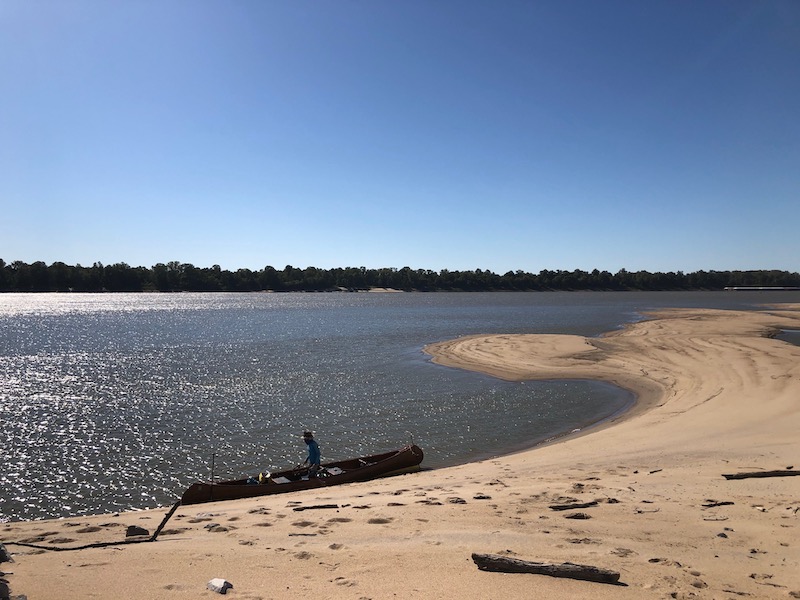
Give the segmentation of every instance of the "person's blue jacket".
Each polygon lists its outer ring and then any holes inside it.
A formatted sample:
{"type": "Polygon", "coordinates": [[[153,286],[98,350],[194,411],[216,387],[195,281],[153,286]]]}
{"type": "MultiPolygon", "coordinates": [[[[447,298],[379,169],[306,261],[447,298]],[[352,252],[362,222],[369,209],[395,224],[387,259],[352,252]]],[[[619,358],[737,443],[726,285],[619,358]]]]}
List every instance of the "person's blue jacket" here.
{"type": "Polygon", "coordinates": [[[312,438],[308,439],[304,439],[308,447],[308,455],[307,462],[311,465],[319,465],[321,461],[321,454],[319,446],[317,442],[312,438]]]}

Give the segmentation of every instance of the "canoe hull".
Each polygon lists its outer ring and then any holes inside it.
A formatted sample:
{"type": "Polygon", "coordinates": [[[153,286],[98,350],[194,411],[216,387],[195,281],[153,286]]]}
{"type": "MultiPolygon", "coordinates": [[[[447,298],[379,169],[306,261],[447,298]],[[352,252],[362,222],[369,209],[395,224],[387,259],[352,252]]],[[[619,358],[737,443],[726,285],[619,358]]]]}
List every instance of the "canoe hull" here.
{"type": "Polygon", "coordinates": [[[191,485],[182,495],[181,504],[185,505],[248,498],[320,488],[367,480],[417,470],[423,458],[423,452],[417,445],[410,445],[395,451],[348,460],[325,463],[321,465],[321,473],[334,473],[314,478],[302,478],[308,468],[273,473],[267,484],[249,484],[247,479],[219,482],[198,482],[191,485]]]}

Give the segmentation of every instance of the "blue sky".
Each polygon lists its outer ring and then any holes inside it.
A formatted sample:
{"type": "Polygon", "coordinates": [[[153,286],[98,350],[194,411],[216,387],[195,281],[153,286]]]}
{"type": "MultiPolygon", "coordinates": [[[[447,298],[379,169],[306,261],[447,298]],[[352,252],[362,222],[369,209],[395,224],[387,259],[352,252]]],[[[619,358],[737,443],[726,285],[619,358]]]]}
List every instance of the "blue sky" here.
{"type": "Polygon", "coordinates": [[[4,0],[0,8],[0,257],[7,262],[126,263],[139,267],[174,261],[227,268],[351,266],[536,272],[547,269],[682,271],[752,269],[800,270],[800,4],[795,0],[715,0],[391,1],[151,0],[4,0]]]}

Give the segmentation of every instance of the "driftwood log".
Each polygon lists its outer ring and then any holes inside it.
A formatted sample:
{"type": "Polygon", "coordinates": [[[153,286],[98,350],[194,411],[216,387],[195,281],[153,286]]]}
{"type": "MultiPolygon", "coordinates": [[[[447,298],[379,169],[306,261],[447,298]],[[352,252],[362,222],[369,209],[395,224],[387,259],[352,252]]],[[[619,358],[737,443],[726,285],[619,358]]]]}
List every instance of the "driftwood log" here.
{"type": "Polygon", "coordinates": [[[556,504],[548,506],[552,510],[559,511],[575,509],[582,508],[587,508],[596,506],[600,503],[596,500],[588,502],[582,503],[556,504]]]}
{"type": "Polygon", "coordinates": [[[775,477],[796,476],[800,476],[800,470],[773,470],[771,471],[766,471],[746,472],[731,474],[723,474],[723,478],[730,480],[735,479],[758,478],[775,477]]]}
{"type": "Polygon", "coordinates": [[[567,562],[559,564],[529,561],[491,554],[481,554],[473,553],[472,558],[479,570],[487,571],[513,573],[530,573],[602,583],[618,584],[621,575],[617,572],[587,565],[581,565],[567,562]]]}

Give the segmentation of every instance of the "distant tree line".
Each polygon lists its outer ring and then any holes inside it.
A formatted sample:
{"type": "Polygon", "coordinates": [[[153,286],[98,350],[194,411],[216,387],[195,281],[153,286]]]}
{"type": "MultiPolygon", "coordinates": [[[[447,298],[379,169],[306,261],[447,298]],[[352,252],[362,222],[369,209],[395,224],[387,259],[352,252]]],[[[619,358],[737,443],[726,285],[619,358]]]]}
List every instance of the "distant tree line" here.
{"type": "Polygon", "coordinates": [[[408,267],[371,269],[360,267],[321,269],[311,267],[300,269],[287,265],[281,271],[269,266],[257,271],[247,269],[225,270],[216,265],[209,268],[200,268],[188,263],[174,262],[156,264],[152,268],[130,266],[124,263],[105,265],[98,262],[89,267],[55,262],[49,265],[39,261],[29,264],[19,261],[7,263],[0,258],[0,292],[172,292],[195,291],[244,292],[269,291],[355,291],[373,288],[389,288],[407,291],[536,291],[559,290],[719,290],[729,286],[800,286],[800,274],[779,270],[670,272],[627,271],[623,269],[613,274],[607,271],[559,270],[543,270],[536,274],[516,270],[500,275],[487,270],[461,271],[412,269],[408,267]]]}

